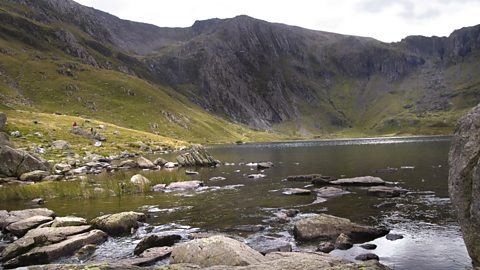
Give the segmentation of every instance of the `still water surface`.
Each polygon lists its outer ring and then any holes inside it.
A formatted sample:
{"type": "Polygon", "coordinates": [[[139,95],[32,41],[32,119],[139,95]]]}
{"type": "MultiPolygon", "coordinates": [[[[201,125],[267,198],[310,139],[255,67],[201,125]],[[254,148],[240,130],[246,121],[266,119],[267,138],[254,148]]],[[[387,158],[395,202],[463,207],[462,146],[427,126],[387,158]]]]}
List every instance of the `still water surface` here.
{"type": "MultiPolygon", "coordinates": [[[[210,187],[200,192],[160,193],[93,200],[79,200],[49,199],[45,205],[60,215],[75,215],[92,218],[101,214],[123,211],[150,211],[153,217],[147,222],[154,225],[174,224],[187,225],[201,230],[223,232],[248,237],[249,233],[234,231],[237,225],[265,225],[267,232],[283,235],[285,239],[291,239],[292,223],[275,223],[272,218],[277,209],[298,209],[301,214],[316,213],[326,213],[351,219],[356,222],[374,225],[387,225],[395,233],[403,235],[403,239],[392,241],[382,238],[371,241],[379,246],[373,252],[380,257],[381,262],[395,269],[463,269],[471,264],[468,256],[448,198],[447,182],[448,172],[447,157],[450,143],[447,137],[366,139],[276,143],[218,146],[211,147],[209,151],[220,161],[235,164],[216,168],[198,168],[199,175],[191,178],[205,181],[206,186],[210,187]],[[338,177],[351,177],[369,175],[378,176],[411,191],[409,195],[398,198],[384,199],[368,196],[363,188],[348,188],[353,193],[314,205],[315,196],[289,196],[281,194],[282,188],[303,187],[309,183],[293,183],[284,180],[288,175],[317,173],[338,177]],[[247,162],[271,161],[275,166],[263,172],[267,177],[259,179],[248,179],[247,174],[258,173],[256,169],[246,166],[247,162]],[[223,176],[227,180],[219,182],[208,181],[213,176],[223,176]],[[391,202],[390,207],[377,207],[383,202],[391,202]],[[384,168],[398,168],[396,171],[385,172],[384,168]]],[[[356,245],[348,251],[334,250],[332,254],[352,259],[357,255],[368,252],[356,245]]],[[[298,243],[294,248],[298,250],[315,250],[315,245],[311,243],[298,243]]],[[[125,245],[127,250],[132,247],[127,240],[117,239],[107,245],[125,245]]],[[[178,169],[178,173],[184,174],[184,169],[178,169]]],[[[19,208],[18,204],[7,208],[19,208]]]]}

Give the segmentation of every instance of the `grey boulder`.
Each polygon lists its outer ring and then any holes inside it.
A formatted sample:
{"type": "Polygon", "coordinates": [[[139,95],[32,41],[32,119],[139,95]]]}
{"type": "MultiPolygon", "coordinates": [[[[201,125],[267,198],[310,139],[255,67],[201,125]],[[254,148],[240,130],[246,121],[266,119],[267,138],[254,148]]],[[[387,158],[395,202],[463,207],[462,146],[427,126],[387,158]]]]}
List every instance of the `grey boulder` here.
{"type": "Polygon", "coordinates": [[[139,222],[142,222],[146,220],[146,215],[142,213],[135,212],[129,211],[131,212],[124,212],[113,214],[109,214],[98,217],[94,219],[90,222],[94,227],[106,232],[110,235],[115,236],[126,234],[130,234],[133,229],[137,229],[139,226],[139,222]]]}

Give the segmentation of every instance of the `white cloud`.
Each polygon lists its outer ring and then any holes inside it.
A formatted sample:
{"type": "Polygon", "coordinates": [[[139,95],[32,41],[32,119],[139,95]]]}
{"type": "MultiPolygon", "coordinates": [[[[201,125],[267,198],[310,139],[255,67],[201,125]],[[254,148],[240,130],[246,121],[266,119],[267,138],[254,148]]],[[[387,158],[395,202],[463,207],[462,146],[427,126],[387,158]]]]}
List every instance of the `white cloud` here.
{"type": "Polygon", "coordinates": [[[409,35],[444,36],[461,27],[479,24],[480,0],[431,0],[425,1],[403,0],[330,0],[315,1],[311,0],[251,0],[235,1],[213,0],[178,0],[174,1],[140,0],[77,0],[79,3],[105,11],[125,19],[150,23],[160,26],[171,27],[184,27],[191,26],[195,20],[202,20],[212,18],[227,18],[242,14],[269,21],[289,24],[312,29],[355,35],[368,36],[387,42],[397,41],[409,35]]]}

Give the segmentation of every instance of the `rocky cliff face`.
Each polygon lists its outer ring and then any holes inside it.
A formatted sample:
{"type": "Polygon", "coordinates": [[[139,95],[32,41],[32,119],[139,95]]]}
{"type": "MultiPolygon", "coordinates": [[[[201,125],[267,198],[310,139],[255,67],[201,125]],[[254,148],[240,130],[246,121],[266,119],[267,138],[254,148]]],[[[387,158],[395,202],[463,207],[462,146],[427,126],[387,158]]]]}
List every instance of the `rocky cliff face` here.
{"type": "Polygon", "coordinates": [[[460,120],[460,121],[454,136],[449,156],[450,171],[449,172],[449,191],[452,202],[456,210],[464,238],[469,254],[472,259],[475,266],[480,266],[480,163],[480,105],[460,120]]]}
{"type": "Polygon", "coordinates": [[[308,134],[347,128],[357,128],[385,132],[409,128],[434,127],[449,127],[456,115],[480,101],[479,55],[480,37],[480,26],[459,29],[447,37],[408,37],[400,42],[388,44],[370,38],[342,35],[271,23],[244,16],[227,19],[214,19],[196,22],[189,28],[163,28],[141,23],[121,20],[109,14],[80,5],[70,0],[8,0],[13,7],[28,5],[28,12],[18,7],[16,12],[30,19],[48,24],[69,24],[85,32],[81,37],[60,28],[53,37],[62,50],[86,63],[103,68],[116,69],[162,85],[166,84],[209,111],[255,128],[286,130],[308,134]]]}

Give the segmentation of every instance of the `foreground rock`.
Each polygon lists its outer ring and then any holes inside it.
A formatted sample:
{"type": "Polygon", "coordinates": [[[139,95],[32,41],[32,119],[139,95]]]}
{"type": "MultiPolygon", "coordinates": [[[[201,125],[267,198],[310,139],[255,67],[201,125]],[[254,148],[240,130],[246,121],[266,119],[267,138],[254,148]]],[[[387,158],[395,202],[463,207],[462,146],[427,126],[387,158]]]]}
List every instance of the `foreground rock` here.
{"type": "Polygon", "coordinates": [[[264,258],[261,254],[248,246],[236,240],[223,236],[213,236],[208,238],[198,239],[175,246],[171,255],[171,263],[190,263],[198,265],[202,267],[207,267],[219,265],[232,266],[243,266],[263,262],[264,258]]]}
{"type": "Polygon", "coordinates": [[[156,247],[172,246],[173,245],[180,240],[181,240],[181,236],[179,235],[149,235],[141,240],[137,245],[134,250],[134,254],[137,255],[141,254],[144,251],[151,248],[156,247]]]}
{"type": "Polygon", "coordinates": [[[347,219],[324,214],[319,214],[319,215],[297,221],[294,225],[294,235],[297,240],[308,240],[321,239],[334,241],[339,235],[343,233],[349,237],[355,242],[369,241],[385,235],[390,231],[384,228],[377,228],[354,223],[347,219]]]}
{"type": "Polygon", "coordinates": [[[460,120],[451,143],[451,148],[449,154],[449,191],[451,200],[456,212],[462,231],[464,240],[469,254],[472,259],[474,266],[480,266],[480,188],[480,105],[478,105],[468,114],[460,120]]]}
{"type": "Polygon", "coordinates": [[[330,184],[339,185],[345,185],[366,186],[385,185],[385,181],[378,177],[368,176],[361,176],[363,177],[345,178],[344,178],[336,180],[329,182],[330,184]]]}
{"type": "Polygon", "coordinates": [[[131,233],[132,229],[137,229],[139,226],[139,222],[144,222],[146,219],[146,215],[142,213],[134,212],[122,212],[120,213],[103,215],[94,219],[90,222],[94,227],[104,231],[113,236],[117,236],[131,233]]]}
{"type": "Polygon", "coordinates": [[[67,239],[61,242],[49,245],[39,247],[35,247],[26,253],[18,256],[4,263],[5,268],[9,268],[25,266],[36,264],[46,264],[65,256],[73,255],[75,251],[88,244],[99,244],[104,242],[107,238],[107,234],[99,230],[92,230],[92,231],[68,237],[67,239]]]}
{"type": "Polygon", "coordinates": [[[37,170],[44,171],[48,171],[49,169],[45,162],[39,158],[28,153],[27,152],[15,149],[6,145],[0,145],[0,177],[19,177],[23,174],[29,172],[37,170]]]}
{"type": "Polygon", "coordinates": [[[29,209],[12,211],[8,212],[4,210],[0,210],[0,229],[3,230],[10,224],[24,220],[34,216],[55,217],[55,213],[53,211],[46,208],[32,208],[34,209],[29,209]]]}
{"type": "Polygon", "coordinates": [[[176,159],[181,166],[216,166],[219,162],[213,158],[202,145],[194,145],[188,152],[183,154],[176,157],[176,159]]]}
{"type": "Polygon", "coordinates": [[[407,193],[409,191],[408,190],[398,187],[397,187],[376,186],[368,188],[368,194],[373,196],[382,197],[388,197],[388,198],[401,196],[407,193]]]}

